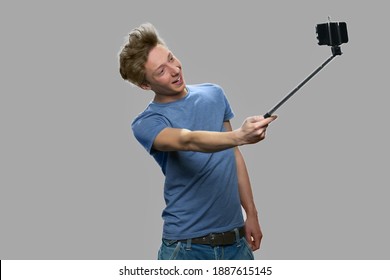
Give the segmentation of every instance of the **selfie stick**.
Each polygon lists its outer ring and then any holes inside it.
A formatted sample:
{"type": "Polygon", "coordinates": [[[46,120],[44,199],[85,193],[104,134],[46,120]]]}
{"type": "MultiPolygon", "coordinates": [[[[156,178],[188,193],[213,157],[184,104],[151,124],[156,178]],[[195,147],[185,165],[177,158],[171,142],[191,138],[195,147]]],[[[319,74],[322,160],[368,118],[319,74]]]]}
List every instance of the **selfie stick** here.
{"type": "Polygon", "coordinates": [[[290,98],[304,85],[320,71],[331,61],[337,56],[342,55],[340,44],[348,42],[348,37],[345,23],[337,23],[329,22],[329,23],[317,25],[317,30],[319,45],[326,45],[331,46],[332,56],[330,57],[321,65],[304,80],[278,103],[270,110],[265,114],[264,113],[264,118],[268,118],[281,106],[290,98]]]}
{"type": "Polygon", "coordinates": [[[338,55],[342,54],[340,47],[339,46],[338,49],[337,53],[335,53],[334,48],[337,48],[337,47],[332,47],[332,51],[333,55],[330,57],[321,65],[314,71],[304,80],[294,89],[270,110],[265,114],[264,113],[264,118],[268,118],[269,117],[281,106],[290,98],[304,85],[320,71],[331,61],[338,55]]]}

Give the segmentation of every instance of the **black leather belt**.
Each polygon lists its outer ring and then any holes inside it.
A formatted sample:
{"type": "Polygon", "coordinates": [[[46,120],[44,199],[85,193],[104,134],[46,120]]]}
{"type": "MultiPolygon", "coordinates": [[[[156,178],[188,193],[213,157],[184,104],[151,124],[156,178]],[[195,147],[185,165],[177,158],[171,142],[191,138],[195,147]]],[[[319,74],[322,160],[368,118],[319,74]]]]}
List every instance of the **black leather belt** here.
{"type": "MultiPolygon", "coordinates": [[[[200,244],[214,246],[222,246],[231,245],[235,243],[236,243],[236,234],[234,230],[230,231],[221,233],[212,233],[208,235],[196,238],[191,238],[191,243],[196,244],[200,244]]],[[[239,237],[241,238],[246,235],[243,227],[242,227],[238,229],[239,233],[239,237]]],[[[187,240],[178,240],[182,242],[187,242],[187,240]]]]}

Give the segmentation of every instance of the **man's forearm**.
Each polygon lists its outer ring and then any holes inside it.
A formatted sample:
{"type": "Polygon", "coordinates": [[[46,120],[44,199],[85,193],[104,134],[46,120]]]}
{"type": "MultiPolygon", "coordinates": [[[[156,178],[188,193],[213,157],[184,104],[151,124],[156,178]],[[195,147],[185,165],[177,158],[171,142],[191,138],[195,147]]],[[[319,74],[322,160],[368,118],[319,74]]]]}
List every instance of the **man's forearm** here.
{"type": "Polygon", "coordinates": [[[249,177],[245,162],[241,153],[238,148],[235,150],[235,154],[237,166],[238,181],[241,203],[248,217],[249,216],[255,216],[257,219],[257,210],[254,201],[253,194],[249,177]]]}
{"type": "Polygon", "coordinates": [[[185,138],[184,142],[187,150],[205,152],[216,152],[234,147],[240,145],[241,143],[237,134],[238,133],[234,131],[224,132],[198,131],[190,131],[185,138]]]}

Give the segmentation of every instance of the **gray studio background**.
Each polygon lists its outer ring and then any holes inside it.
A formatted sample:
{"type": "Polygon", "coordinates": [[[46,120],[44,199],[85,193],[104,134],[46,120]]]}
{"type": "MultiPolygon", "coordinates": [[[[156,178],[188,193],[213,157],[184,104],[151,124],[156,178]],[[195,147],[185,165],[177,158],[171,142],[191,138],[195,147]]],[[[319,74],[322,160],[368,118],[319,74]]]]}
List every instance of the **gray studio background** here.
{"type": "Polygon", "coordinates": [[[237,129],[247,116],[263,114],[331,55],[330,48],[317,46],[314,26],[327,21],[328,14],[336,21],[347,21],[351,43],[341,46],[344,54],[333,61],[278,112],[279,118],[269,128],[266,140],[258,145],[241,147],[250,175],[264,236],[261,249],[254,254],[257,259],[390,259],[389,190],[388,67],[389,63],[388,14],[384,1],[308,1],[92,1],[2,1],[0,12],[1,48],[0,118],[1,128],[0,165],[0,259],[155,259],[161,238],[163,199],[163,176],[156,163],[134,139],[130,130],[131,120],[146,107],[153,93],[141,91],[120,79],[117,54],[129,31],[143,22],[152,22],[183,65],[187,83],[213,82],[224,88],[236,115],[232,123],[237,129]]]}

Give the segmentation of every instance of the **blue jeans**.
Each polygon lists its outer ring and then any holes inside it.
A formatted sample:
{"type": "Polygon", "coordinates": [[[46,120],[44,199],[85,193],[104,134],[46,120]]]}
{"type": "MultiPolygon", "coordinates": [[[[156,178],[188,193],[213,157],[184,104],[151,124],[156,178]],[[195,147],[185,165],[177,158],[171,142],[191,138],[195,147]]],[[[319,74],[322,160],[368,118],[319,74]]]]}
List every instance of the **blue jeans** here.
{"type": "Polygon", "coordinates": [[[254,260],[254,255],[245,238],[246,237],[242,237],[237,240],[235,244],[231,245],[223,246],[214,246],[199,244],[192,244],[190,238],[186,242],[180,241],[163,239],[158,255],[159,260],[254,260]]]}

